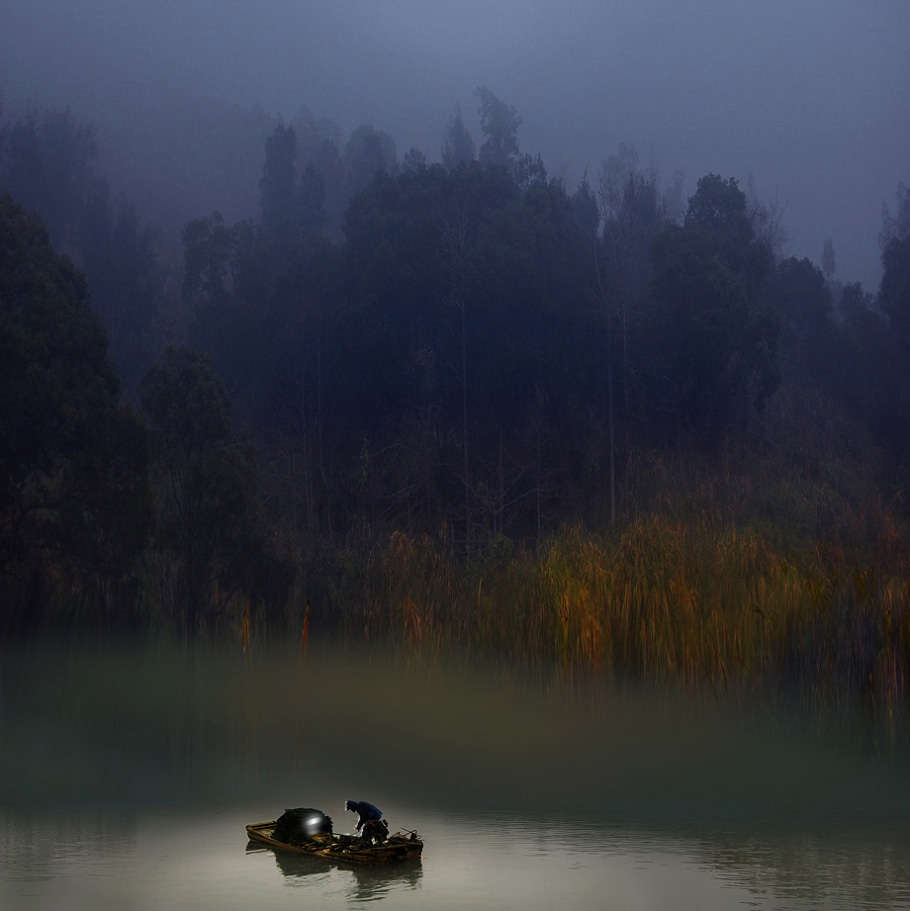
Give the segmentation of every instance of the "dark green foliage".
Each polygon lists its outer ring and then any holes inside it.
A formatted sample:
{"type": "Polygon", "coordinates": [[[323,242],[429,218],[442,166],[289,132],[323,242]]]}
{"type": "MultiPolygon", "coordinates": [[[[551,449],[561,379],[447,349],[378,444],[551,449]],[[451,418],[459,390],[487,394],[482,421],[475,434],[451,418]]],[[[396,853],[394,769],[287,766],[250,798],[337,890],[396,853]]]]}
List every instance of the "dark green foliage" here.
{"type": "Polygon", "coordinates": [[[279,125],[266,142],[265,161],[262,178],[259,182],[263,231],[282,255],[286,255],[288,248],[303,237],[322,228],[326,221],[325,202],[326,198],[325,183],[312,161],[307,163],[298,182],[297,175],[297,139],[293,127],[279,125]]]}
{"type": "Polygon", "coordinates": [[[519,147],[517,133],[522,121],[516,109],[501,100],[485,86],[480,86],[475,93],[480,103],[479,112],[482,132],[485,138],[479,153],[479,160],[483,163],[488,163],[511,170],[516,166],[519,154],[519,147]]]}
{"type": "Polygon", "coordinates": [[[570,476],[572,456],[561,445],[549,446],[584,408],[597,386],[596,331],[584,293],[588,245],[575,205],[558,182],[534,181],[523,191],[503,168],[474,164],[449,171],[437,166],[376,182],[352,202],[345,222],[347,274],[351,276],[350,299],[361,302],[352,316],[346,343],[366,372],[343,380],[351,399],[364,407],[353,423],[375,438],[377,450],[396,455],[382,470],[398,481],[395,509],[441,521],[439,510],[461,487],[475,506],[461,509],[458,520],[467,537],[465,509],[488,531],[534,533],[548,477],[557,471],[570,476]],[[360,392],[349,384],[360,380],[360,392]]]}
{"type": "Polygon", "coordinates": [[[513,172],[516,182],[520,188],[527,189],[533,184],[546,184],[548,176],[546,168],[540,155],[533,156],[529,154],[519,156],[513,167],[513,172]]]}
{"type": "Polygon", "coordinates": [[[106,180],[96,174],[97,141],[95,128],[78,122],[68,110],[24,118],[0,128],[0,188],[42,219],[54,248],[72,256],[85,274],[95,310],[107,328],[112,358],[117,364],[127,389],[132,391],[157,354],[156,322],[163,294],[163,276],[154,251],[156,231],[140,224],[134,207],[123,198],[112,202],[106,180]]]}
{"type": "MultiPolygon", "coordinates": [[[[700,180],[685,213],[627,145],[602,163],[595,194],[586,179],[571,193],[537,155],[520,153],[517,111],[484,87],[477,91],[483,143],[478,154],[456,106],[437,164],[413,148],[400,166],[393,137],[367,124],[349,135],[303,111],[288,125],[257,119],[262,166],[258,185],[261,216],[230,223],[217,211],[183,227],[183,293],[168,314],[173,337],[194,347],[169,350],[142,385],[142,403],[151,428],[157,534],[144,552],[146,599],[169,621],[195,631],[237,619],[251,602],[281,605],[292,581],[291,565],[276,557],[276,540],[305,569],[300,585],[328,600],[339,576],[358,575],[341,557],[326,570],[319,554],[350,554],[340,542],[373,542],[393,532],[431,541],[477,568],[503,564],[566,522],[618,525],[659,500],[660,475],[641,466],[665,464],[722,466],[752,445],[783,446],[773,416],[791,398],[852,415],[867,447],[881,447],[884,490],[903,490],[910,442],[910,254],[906,190],[882,235],[884,277],[878,298],[832,283],[833,253],[826,244],[825,274],[809,261],[777,257],[771,217],[732,180],[710,173],[700,180]],[[263,457],[261,480],[251,439],[263,457]]],[[[130,577],[150,522],[144,426],[119,404],[104,334],[89,314],[89,291],[130,390],[164,347],[162,241],[94,172],[95,133],[66,114],[27,119],[3,128],[0,179],[48,216],[52,236],[85,267],[88,284],[37,240],[31,276],[2,312],[3,561],[102,589],[130,577]]],[[[36,238],[31,222],[19,212],[13,236],[36,238]]],[[[815,459],[806,472],[834,470],[815,459]]]]}
{"type": "Polygon", "coordinates": [[[891,325],[904,351],[910,354],[910,234],[904,237],[894,237],[888,241],[882,253],[883,274],[879,298],[879,306],[888,317],[891,325]]]}
{"type": "Polygon", "coordinates": [[[240,279],[240,238],[248,236],[243,224],[227,227],[220,212],[215,212],[211,216],[190,221],[183,229],[184,261],[184,277],[182,294],[189,330],[189,337],[194,346],[208,353],[226,376],[228,367],[235,359],[235,339],[241,338],[244,334],[238,322],[237,286],[240,279]]]}
{"type": "Polygon", "coordinates": [[[729,420],[734,394],[728,374],[745,305],[740,289],[733,275],[720,264],[715,264],[683,228],[674,227],[662,235],[656,256],[658,271],[653,283],[653,321],[648,334],[654,339],[656,356],[651,363],[655,378],[654,393],[669,411],[667,417],[674,416],[684,424],[690,423],[702,432],[716,432],[729,420]]]}
{"type": "Polygon", "coordinates": [[[0,162],[0,188],[11,194],[25,208],[40,215],[55,248],[69,251],[80,242],[82,229],[101,181],[94,172],[94,162],[97,156],[97,136],[94,128],[78,122],[68,110],[45,113],[40,119],[33,115],[6,125],[0,131],[0,147],[3,153],[0,162]]]}
{"type": "MultiPolygon", "coordinates": [[[[132,413],[118,402],[118,380],[107,355],[106,332],[91,311],[86,284],[68,258],[55,255],[41,224],[5,195],[0,198],[0,571],[20,579],[41,578],[40,588],[50,589],[51,567],[79,589],[90,590],[103,604],[129,575],[148,535],[150,508],[146,478],[146,442],[144,430],[132,413]]],[[[26,608],[38,610],[41,596],[26,608]]]]}
{"type": "Polygon", "coordinates": [[[456,104],[454,112],[448,123],[444,141],[441,151],[441,164],[448,170],[452,170],[458,167],[469,165],[475,158],[475,146],[474,141],[464,124],[460,105],[456,104]]]}
{"type": "Polygon", "coordinates": [[[296,168],[296,136],[293,127],[278,125],[266,143],[263,176],[259,183],[261,199],[262,223],[264,230],[283,240],[289,240],[297,235],[299,228],[299,216],[297,203],[296,168]]]}
{"type": "Polygon", "coordinates": [[[163,566],[160,571],[171,575],[171,609],[192,633],[213,623],[238,594],[260,603],[279,593],[288,571],[270,554],[259,500],[255,453],[251,444],[232,430],[230,402],[223,385],[203,356],[186,349],[167,349],[162,365],[152,369],[142,381],[142,407],[152,430],[152,470],[157,502],[157,546],[169,559],[170,570],[163,566]]]}
{"type": "MultiPolygon", "coordinates": [[[[883,275],[878,301],[879,308],[887,318],[891,337],[888,341],[895,348],[893,360],[883,361],[889,369],[882,391],[891,407],[887,410],[888,432],[887,438],[896,463],[900,486],[906,491],[910,486],[910,365],[910,194],[903,188],[901,211],[904,217],[885,223],[890,232],[882,252],[883,275]]],[[[881,357],[877,351],[874,357],[881,357]]]]}
{"type": "Polygon", "coordinates": [[[161,346],[157,324],[163,293],[163,270],[158,262],[155,247],[157,233],[152,227],[140,225],[134,205],[120,199],[116,206],[110,205],[109,230],[87,231],[83,257],[94,309],[103,319],[110,339],[111,351],[126,389],[135,393],[141,376],[158,355],[161,346]]]}
{"type": "Polygon", "coordinates": [[[428,161],[426,156],[422,151],[415,147],[411,147],[405,154],[402,160],[402,171],[410,170],[415,171],[428,167],[428,161]]]}
{"type": "Polygon", "coordinates": [[[573,217],[582,233],[583,237],[592,243],[596,237],[600,221],[596,198],[585,176],[580,183],[578,188],[571,198],[573,217]]]}
{"type": "Polygon", "coordinates": [[[398,171],[398,160],[395,142],[389,134],[370,125],[363,125],[352,131],[344,150],[345,193],[348,199],[361,190],[380,173],[395,176],[398,171]]]}
{"type": "Polygon", "coordinates": [[[709,174],[699,179],[696,192],[690,200],[685,219],[686,227],[696,229],[706,237],[714,251],[733,269],[743,266],[746,251],[754,238],[754,229],[747,212],[747,198],[739,188],[735,177],[725,180],[715,174],[709,174]]]}
{"type": "Polygon", "coordinates": [[[799,260],[789,258],[779,263],[768,281],[766,292],[767,299],[781,326],[781,366],[789,378],[801,382],[816,382],[823,379],[832,354],[831,294],[821,270],[807,259],[799,260]]]}
{"type": "Polygon", "coordinates": [[[192,312],[217,309],[225,306],[232,288],[232,266],[236,241],[236,230],[225,228],[223,216],[218,212],[208,217],[197,219],[187,224],[183,231],[184,259],[184,274],[183,297],[192,312]]]}
{"type": "Polygon", "coordinates": [[[910,428],[910,412],[901,405],[901,364],[905,362],[898,337],[892,330],[885,315],[871,306],[858,284],[844,288],[839,308],[844,320],[833,329],[835,349],[825,372],[825,384],[837,401],[842,402],[860,421],[864,422],[880,445],[884,446],[891,462],[898,462],[910,428]]]}
{"type": "Polygon", "coordinates": [[[691,429],[713,440],[727,431],[734,419],[741,420],[760,410],[777,385],[777,322],[760,302],[758,291],[762,284],[769,255],[763,245],[755,239],[744,196],[733,180],[725,181],[713,174],[700,180],[697,191],[690,201],[684,225],[668,227],[656,240],[654,250],[655,274],[651,286],[652,308],[646,334],[654,346],[649,370],[652,401],[649,406],[661,409],[664,428],[679,433],[691,429]]]}
{"type": "MultiPolygon", "coordinates": [[[[648,368],[652,345],[646,329],[650,309],[649,290],[653,272],[652,248],[656,237],[668,222],[656,179],[653,175],[646,176],[637,170],[637,153],[631,147],[621,146],[619,152],[603,163],[599,179],[600,239],[591,238],[593,264],[592,292],[602,319],[606,321],[615,402],[613,410],[626,421],[643,412],[652,392],[647,388],[648,368]]],[[[588,212],[595,201],[590,190],[584,184],[579,192],[586,191],[588,212]]]]}

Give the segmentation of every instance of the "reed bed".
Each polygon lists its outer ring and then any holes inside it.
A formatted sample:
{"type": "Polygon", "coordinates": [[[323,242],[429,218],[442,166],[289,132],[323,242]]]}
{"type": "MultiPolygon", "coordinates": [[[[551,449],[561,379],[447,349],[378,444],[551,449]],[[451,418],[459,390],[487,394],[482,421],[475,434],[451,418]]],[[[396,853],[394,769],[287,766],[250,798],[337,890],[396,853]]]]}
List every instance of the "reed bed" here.
{"type": "Polygon", "coordinates": [[[581,524],[567,526],[535,544],[477,536],[470,564],[446,527],[434,534],[370,533],[338,550],[330,572],[323,565],[302,573],[303,585],[322,584],[321,594],[313,599],[314,617],[322,616],[352,644],[383,642],[409,661],[431,662],[437,659],[492,660],[560,678],[659,688],[741,709],[799,709],[819,728],[846,729],[877,746],[910,745],[908,659],[910,647],[910,528],[899,485],[888,487],[871,443],[855,423],[816,394],[792,391],[776,397],[766,416],[761,443],[715,454],[710,460],[644,449],[629,450],[620,491],[620,515],[615,525],[597,532],[581,524]]]}
{"type": "Polygon", "coordinates": [[[829,543],[786,553],[757,528],[731,526],[712,514],[650,515],[634,519],[613,535],[603,536],[568,527],[536,548],[516,549],[507,558],[465,567],[445,538],[409,537],[399,532],[372,547],[363,567],[336,591],[333,608],[350,642],[391,644],[410,660],[430,661],[456,655],[508,661],[570,677],[662,687],[741,708],[753,706],[797,707],[807,710],[820,729],[833,724],[854,729],[883,746],[907,739],[908,655],[910,651],[910,576],[901,558],[881,562],[882,553],[900,554],[897,540],[872,542],[869,560],[829,543]]]}

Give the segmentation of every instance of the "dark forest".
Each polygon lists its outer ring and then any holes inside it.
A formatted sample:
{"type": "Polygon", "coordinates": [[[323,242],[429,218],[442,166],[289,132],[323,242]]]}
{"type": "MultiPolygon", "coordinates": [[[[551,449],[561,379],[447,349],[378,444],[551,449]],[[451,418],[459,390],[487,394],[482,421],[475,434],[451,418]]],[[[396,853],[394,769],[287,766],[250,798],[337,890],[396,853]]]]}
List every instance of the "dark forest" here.
{"type": "MultiPolygon", "coordinates": [[[[256,215],[233,222],[214,210],[179,225],[153,225],[99,172],[97,131],[62,109],[7,120],[0,131],[0,628],[7,637],[60,632],[101,637],[140,632],[183,637],[327,636],[392,643],[416,654],[452,649],[701,687],[782,693],[839,707],[866,702],[873,725],[891,735],[907,694],[910,608],[910,192],[901,185],[881,225],[882,281],[877,290],[838,282],[834,244],[827,239],[818,264],[787,255],[784,216],[733,175],[704,174],[689,199],[623,144],[572,189],[520,146],[521,115],[484,86],[476,92],[481,135],[472,137],[457,106],[434,156],[412,148],[400,157],[393,136],[364,124],[343,140],[338,127],[305,114],[288,123],[234,111],[232,148],[260,150],[245,193],[260,202],[256,215]]],[[[201,151],[193,173],[216,167],[201,151]]]]}

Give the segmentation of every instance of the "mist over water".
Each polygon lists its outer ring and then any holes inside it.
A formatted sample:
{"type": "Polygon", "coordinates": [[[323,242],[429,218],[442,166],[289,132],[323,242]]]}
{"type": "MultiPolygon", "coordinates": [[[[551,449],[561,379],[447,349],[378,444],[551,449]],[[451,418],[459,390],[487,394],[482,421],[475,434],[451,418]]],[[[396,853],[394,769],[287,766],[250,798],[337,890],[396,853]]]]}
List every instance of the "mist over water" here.
{"type": "MultiPolygon", "coordinates": [[[[23,654],[7,654],[3,663],[2,720],[7,747],[0,758],[0,800],[6,805],[82,806],[86,804],[221,804],[247,800],[307,805],[312,789],[381,792],[414,804],[475,811],[530,812],[597,820],[645,819],[663,824],[715,818],[737,822],[874,820],[900,813],[906,805],[907,790],[896,791],[902,760],[864,753],[851,744],[823,748],[793,719],[763,717],[750,723],[715,704],[700,705],[632,687],[572,687],[560,674],[529,680],[515,670],[481,670],[404,661],[382,653],[313,651],[303,660],[296,650],[255,650],[248,660],[238,648],[189,650],[166,646],[92,653],[45,647],[23,654]]],[[[356,795],[338,792],[337,805],[356,795]]]]}
{"type": "Polygon", "coordinates": [[[164,646],[89,652],[43,647],[3,655],[0,697],[0,891],[22,908],[109,907],[115,896],[146,909],[190,902],[194,907],[238,907],[258,894],[264,907],[285,907],[304,896],[325,908],[390,897],[399,906],[463,907],[466,900],[488,907],[547,907],[558,893],[565,907],[588,907],[593,895],[607,907],[672,907],[681,894],[695,907],[724,908],[748,898],[757,907],[809,907],[823,895],[829,907],[897,907],[908,895],[910,867],[899,822],[907,804],[900,770],[882,759],[813,746],[810,737],[781,720],[734,724],[724,712],[642,692],[574,690],[556,677],[530,682],[519,674],[393,661],[391,655],[315,651],[303,661],[296,650],[255,650],[248,661],[238,648],[189,650],[164,646]],[[352,831],[354,819],[342,809],[347,798],[376,801],[394,828],[417,828],[427,844],[422,864],[396,873],[342,870],[321,861],[246,848],[243,824],[274,818],[288,806],[315,805],[333,816],[336,831],[352,831]]]}

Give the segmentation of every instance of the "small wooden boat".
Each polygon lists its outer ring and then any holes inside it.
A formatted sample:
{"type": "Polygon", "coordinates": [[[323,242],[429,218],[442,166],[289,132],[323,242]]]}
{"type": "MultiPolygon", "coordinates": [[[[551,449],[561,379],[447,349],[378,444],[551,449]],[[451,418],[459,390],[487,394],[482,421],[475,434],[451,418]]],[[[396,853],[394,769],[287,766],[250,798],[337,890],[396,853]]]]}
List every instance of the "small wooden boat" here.
{"type": "Polygon", "coordinates": [[[277,822],[273,821],[246,825],[246,831],[250,840],[262,843],[279,850],[318,856],[340,863],[362,865],[386,865],[421,859],[423,843],[415,831],[394,833],[380,845],[365,845],[360,837],[325,833],[317,834],[299,843],[290,843],[274,838],[274,830],[277,822]]]}

